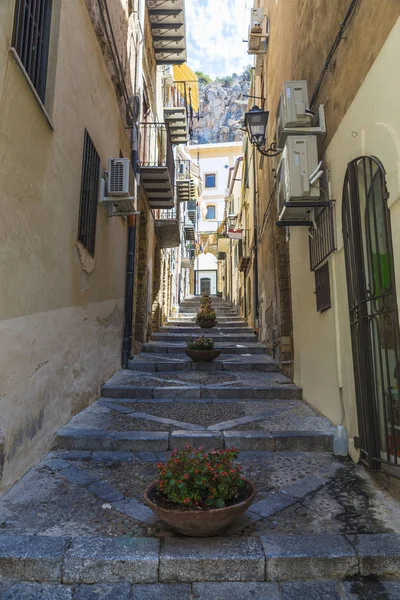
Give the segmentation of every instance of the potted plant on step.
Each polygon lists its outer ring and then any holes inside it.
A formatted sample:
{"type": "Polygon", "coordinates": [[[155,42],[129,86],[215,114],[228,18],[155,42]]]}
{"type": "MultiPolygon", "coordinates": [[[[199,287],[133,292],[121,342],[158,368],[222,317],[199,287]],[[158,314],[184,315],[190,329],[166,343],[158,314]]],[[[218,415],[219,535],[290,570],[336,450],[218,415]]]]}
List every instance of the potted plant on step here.
{"type": "Polygon", "coordinates": [[[211,362],[217,358],[221,354],[221,350],[214,350],[214,341],[210,338],[206,338],[204,335],[196,339],[192,337],[187,339],[187,347],[185,351],[188,357],[194,362],[211,362]]]}
{"type": "Polygon", "coordinates": [[[233,462],[239,454],[235,448],[224,450],[214,450],[206,451],[202,448],[195,449],[189,445],[180,451],[174,450],[168,462],[157,464],[159,479],[147,487],[144,495],[146,503],[160,519],[167,523],[180,533],[191,537],[206,537],[215,535],[228,526],[245,512],[253,501],[255,494],[254,486],[242,477],[241,466],[233,462]]]}
{"type": "Polygon", "coordinates": [[[202,328],[210,328],[214,327],[217,323],[216,318],[216,314],[212,307],[211,302],[211,297],[207,294],[203,292],[200,302],[200,308],[197,314],[197,321],[198,325],[202,328]]]}
{"type": "Polygon", "coordinates": [[[197,322],[200,327],[205,329],[212,328],[217,324],[215,311],[210,306],[206,306],[199,309],[197,316],[197,322]]]}

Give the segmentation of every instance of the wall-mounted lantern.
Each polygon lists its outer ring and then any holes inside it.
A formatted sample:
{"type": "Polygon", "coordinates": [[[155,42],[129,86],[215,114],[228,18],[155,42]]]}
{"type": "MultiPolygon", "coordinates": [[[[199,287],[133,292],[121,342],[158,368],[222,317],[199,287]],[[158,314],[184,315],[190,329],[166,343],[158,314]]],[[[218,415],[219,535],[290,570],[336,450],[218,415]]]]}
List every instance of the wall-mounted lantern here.
{"type": "Polygon", "coordinates": [[[265,148],[266,142],[266,132],[269,114],[269,112],[261,109],[255,105],[250,111],[245,114],[245,127],[251,144],[263,155],[269,157],[273,157],[281,154],[282,150],[278,148],[275,142],[271,144],[269,148],[265,148]]]}

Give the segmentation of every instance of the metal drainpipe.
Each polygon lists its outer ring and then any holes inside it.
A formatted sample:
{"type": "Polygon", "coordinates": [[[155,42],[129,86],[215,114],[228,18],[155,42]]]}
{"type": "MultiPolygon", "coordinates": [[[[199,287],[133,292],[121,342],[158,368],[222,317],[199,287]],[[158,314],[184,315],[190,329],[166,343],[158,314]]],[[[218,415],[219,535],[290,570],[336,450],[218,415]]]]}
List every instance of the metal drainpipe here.
{"type": "Polygon", "coordinates": [[[258,327],[259,307],[258,279],[258,223],[257,200],[257,191],[256,168],[256,150],[257,149],[253,148],[253,202],[254,224],[254,275],[253,279],[254,283],[254,294],[253,294],[255,306],[254,307],[254,325],[256,329],[258,327]]]}
{"type": "MultiPolygon", "coordinates": [[[[127,263],[126,270],[126,279],[124,321],[124,332],[122,350],[122,367],[127,369],[129,360],[131,356],[133,336],[133,305],[135,270],[136,240],[136,215],[128,217],[127,263]]],[[[139,0],[139,8],[138,31],[136,50],[135,87],[135,91],[138,95],[141,102],[143,70],[143,49],[144,39],[139,39],[144,29],[145,7],[145,0],[139,0]]],[[[137,199],[140,180],[139,182],[139,127],[141,107],[139,101],[139,113],[137,117],[137,122],[133,124],[131,132],[131,163],[134,175],[134,194],[137,199]]]]}
{"type": "Polygon", "coordinates": [[[230,302],[232,305],[233,293],[233,264],[232,245],[232,238],[230,241],[230,259],[231,257],[230,264],[230,302]]]}
{"type": "Polygon", "coordinates": [[[247,320],[247,288],[246,277],[246,273],[244,273],[244,311],[244,316],[247,320]]]}

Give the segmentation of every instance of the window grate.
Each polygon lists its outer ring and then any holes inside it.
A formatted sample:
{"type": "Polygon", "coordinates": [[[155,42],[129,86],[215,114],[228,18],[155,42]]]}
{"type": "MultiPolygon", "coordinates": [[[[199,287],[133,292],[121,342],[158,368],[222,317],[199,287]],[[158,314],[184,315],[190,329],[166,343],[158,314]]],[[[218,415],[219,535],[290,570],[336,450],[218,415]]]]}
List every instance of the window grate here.
{"type": "Polygon", "coordinates": [[[17,0],[16,4],[14,25],[13,40],[12,44],[18,55],[26,72],[39,96],[42,102],[45,103],[45,97],[47,73],[48,57],[50,37],[50,30],[52,7],[52,0],[17,0]]]}
{"type": "Polygon", "coordinates": [[[319,312],[324,312],[330,308],[331,308],[331,297],[330,284],[329,269],[329,265],[330,264],[326,263],[315,271],[315,281],[316,291],[315,289],[317,310],[319,312]]]}
{"type": "Polygon", "coordinates": [[[98,199],[99,187],[100,165],[100,159],[98,154],[87,130],[85,130],[82,171],[79,222],[78,240],[83,244],[91,255],[94,257],[98,199]]]}
{"type": "Polygon", "coordinates": [[[335,242],[333,206],[331,202],[327,207],[323,208],[321,212],[315,217],[316,230],[313,226],[310,231],[310,239],[309,243],[310,257],[310,267],[311,271],[315,271],[330,254],[336,250],[335,242]]]}

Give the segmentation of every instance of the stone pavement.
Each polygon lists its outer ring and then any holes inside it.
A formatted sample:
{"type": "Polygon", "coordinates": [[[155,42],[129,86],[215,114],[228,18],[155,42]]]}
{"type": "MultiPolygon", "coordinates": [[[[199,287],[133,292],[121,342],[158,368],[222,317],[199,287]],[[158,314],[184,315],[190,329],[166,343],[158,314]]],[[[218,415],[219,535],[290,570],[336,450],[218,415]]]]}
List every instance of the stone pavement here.
{"type": "Polygon", "coordinates": [[[184,354],[185,338],[200,331],[192,321],[198,301],[188,300],[178,318],[153,337],[140,356],[131,361],[129,371],[120,371],[103,386],[101,398],[55,434],[54,450],[0,499],[0,599],[165,599],[240,600],[326,600],[400,600],[400,506],[399,502],[378,486],[370,474],[350,461],[338,461],[331,452],[334,427],[301,399],[301,390],[278,372],[278,365],[267,355],[248,327],[221,300],[215,300],[219,324],[210,334],[223,352],[215,363],[191,363],[184,354]],[[182,537],[155,517],[142,501],[144,488],[156,478],[156,463],[167,459],[171,450],[187,443],[209,447],[238,447],[245,476],[254,482],[258,493],[248,513],[216,538],[199,540],[182,537]]]}

